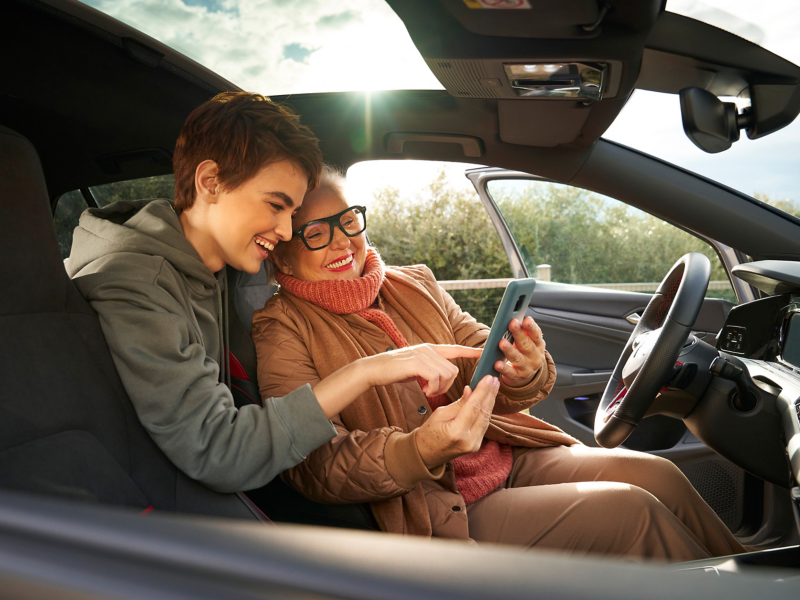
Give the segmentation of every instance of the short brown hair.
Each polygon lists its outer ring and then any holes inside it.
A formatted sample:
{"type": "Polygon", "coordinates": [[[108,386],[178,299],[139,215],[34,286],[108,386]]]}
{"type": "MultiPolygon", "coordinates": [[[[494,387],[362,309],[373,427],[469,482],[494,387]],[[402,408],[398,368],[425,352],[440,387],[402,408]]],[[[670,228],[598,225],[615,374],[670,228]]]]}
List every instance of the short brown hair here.
{"type": "Polygon", "coordinates": [[[263,95],[246,92],[223,92],[201,105],[189,115],[178,138],[173,159],[175,178],[175,208],[178,213],[191,208],[195,200],[195,173],[198,165],[205,160],[214,160],[218,166],[217,178],[222,189],[232,191],[253,177],[268,164],[287,159],[293,162],[307,174],[309,190],[317,186],[322,168],[322,155],[316,138],[308,127],[300,124],[298,115],[289,108],[275,103],[263,95]]]}

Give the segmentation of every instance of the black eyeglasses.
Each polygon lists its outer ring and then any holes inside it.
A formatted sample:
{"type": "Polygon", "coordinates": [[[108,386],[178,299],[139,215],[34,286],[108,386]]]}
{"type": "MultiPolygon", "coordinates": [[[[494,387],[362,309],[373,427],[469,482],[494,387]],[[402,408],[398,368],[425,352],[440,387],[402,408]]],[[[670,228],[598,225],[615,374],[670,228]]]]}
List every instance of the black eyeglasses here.
{"type": "Polygon", "coordinates": [[[293,232],[293,236],[300,236],[303,242],[308,249],[313,251],[322,249],[330,245],[333,239],[334,228],[338,227],[347,237],[354,237],[366,230],[366,206],[352,206],[339,213],[326,218],[308,222],[293,232]]]}

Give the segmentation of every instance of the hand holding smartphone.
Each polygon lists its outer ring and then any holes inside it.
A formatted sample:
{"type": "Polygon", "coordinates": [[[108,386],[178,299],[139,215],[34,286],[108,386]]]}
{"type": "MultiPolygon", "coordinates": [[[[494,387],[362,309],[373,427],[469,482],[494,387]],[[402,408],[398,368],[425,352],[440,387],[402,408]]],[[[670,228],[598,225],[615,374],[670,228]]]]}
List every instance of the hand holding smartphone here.
{"type": "Polygon", "coordinates": [[[511,280],[507,286],[493,321],[490,333],[470,383],[470,388],[474,390],[483,377],[490,375],[496,378],[500,375],[494,367],[495,362],[505,360],[505,356],[499,346],[500,341],[505,337],[513,344],[513,338],[508,329],[508,324],[516,317],[521,323],[525,317],[536,282],[535,278],[511,280]]]}

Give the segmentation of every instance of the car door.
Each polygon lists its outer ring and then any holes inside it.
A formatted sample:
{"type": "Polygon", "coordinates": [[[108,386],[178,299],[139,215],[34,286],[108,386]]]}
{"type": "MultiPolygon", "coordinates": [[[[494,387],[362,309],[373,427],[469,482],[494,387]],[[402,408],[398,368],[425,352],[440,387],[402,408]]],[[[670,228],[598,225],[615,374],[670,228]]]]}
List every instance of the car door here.
{"type": "MultiPolygon", "coordinates": [[[[712,280],[693,333],[712,345],[730,309],[737,301],[737,293],[749,300],[751,289],[740,285],[734,290],[727,272],[738,260],[736,253],[724,245],[700,238],[615,199],[518,172],[489,168],[467,171],[502,240],[515,277],[536,277],[537,285],[528,310],[543,330],[547,346],[557,366],[557,381],[547,400],[531,408],[530,413],[558,426],[587,445],[597,446],[593,433],[594,416],[603,390],[628,338],[661,279],[678,258],[689,251],[703,252],[712,260],[712,280]]],[[[753,534],[759,527],[763,516],[760,482],[702,444],[679,419],[658,415],[643,419],[623,447],[663,456],[674,462],[730,528],[741,535],[753,534]]]]}

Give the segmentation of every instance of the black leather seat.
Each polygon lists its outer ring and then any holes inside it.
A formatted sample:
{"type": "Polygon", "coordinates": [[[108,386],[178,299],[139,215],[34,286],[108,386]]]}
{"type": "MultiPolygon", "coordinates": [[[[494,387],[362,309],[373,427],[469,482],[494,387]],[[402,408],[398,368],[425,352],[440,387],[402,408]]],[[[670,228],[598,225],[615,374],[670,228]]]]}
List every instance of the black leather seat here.
{"type": "Polygon", "coordinates": [[[0,277],[3,282],[0,303],[0,488],[120,505],[142,510],[153,509],[263,520],[258,510],[242,496],[213,492],[179,472],[153,442],[140,423],[117,374],[96,314],[75,288],[65,271],[56,239],[45,182],[36,151],[27,139],[0,125],[0,277]]]}
{"type": "MultiPolygon", "coordinates": [[[[230,344],[232,353],[241,367],[238,373],[232,365],[232,374],[234,398],[238,406],[253,401],[260,402],[257,380],[256,353],[250,334],[253,312],[264,304],[277,288],[268,284],[268,273],[265,269],[271,266],[265,261],[260,272],[254,276],[229,268],[227,273],[229,301],[230,344]]],[[[368,504],[338,505],[327,505],[314,502],[304,497],[277,477],[267,485],[259,489],[248,491],[247,496],[273,520],[292,523],[380,531],[368,504]]]]}

